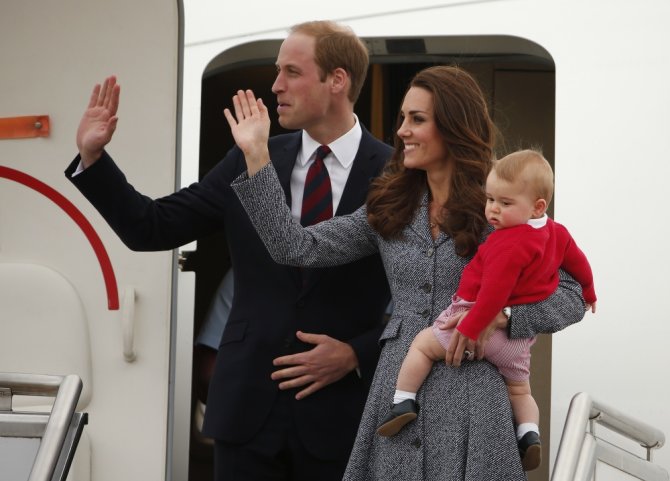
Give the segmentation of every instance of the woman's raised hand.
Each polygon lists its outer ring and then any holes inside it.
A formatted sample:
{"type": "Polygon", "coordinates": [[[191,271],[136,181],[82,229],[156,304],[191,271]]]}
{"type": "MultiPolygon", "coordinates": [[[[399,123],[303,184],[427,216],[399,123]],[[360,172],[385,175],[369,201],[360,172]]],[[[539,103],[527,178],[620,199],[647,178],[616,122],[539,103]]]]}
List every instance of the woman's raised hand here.
{"type": "Polygon", "coordinates": [[[237,145],[244,153],[249,176],[253,175],[270,161],[268,147],[270,121],[267,108],[260,98],[256,99],[254,93],[250,90],[239,90],[233,98],[233,102],[235,114],[234,116],[228,108],[224,109],[224,114],[229,124],[232,134],[237,145]]]}

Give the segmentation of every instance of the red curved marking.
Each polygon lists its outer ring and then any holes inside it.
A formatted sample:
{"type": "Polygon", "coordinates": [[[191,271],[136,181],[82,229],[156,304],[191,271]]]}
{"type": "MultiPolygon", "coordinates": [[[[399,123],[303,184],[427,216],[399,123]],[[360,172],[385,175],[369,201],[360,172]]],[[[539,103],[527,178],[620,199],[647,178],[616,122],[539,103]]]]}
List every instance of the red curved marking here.
{"type": "Polygon", "coordinates": [[[17,170],[2,166],[0,166],[0,178],[6,178],[22,184],[44,195],[56,204],[71,217],[84,233],[92,247],[98,259],[106,287],[109,310],[119,310],[119,300],[117,284],[114,270],[106,250],[96,231],[85,217],[68,199],[48,185],[29,175],[17,170]]]}

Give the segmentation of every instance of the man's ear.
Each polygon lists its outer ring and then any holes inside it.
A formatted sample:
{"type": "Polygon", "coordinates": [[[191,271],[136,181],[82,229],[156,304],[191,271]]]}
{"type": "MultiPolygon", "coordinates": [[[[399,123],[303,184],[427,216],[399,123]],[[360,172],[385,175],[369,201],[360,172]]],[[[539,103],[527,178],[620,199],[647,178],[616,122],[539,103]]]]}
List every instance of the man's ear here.
{"type": "Polygon", "coordinates": [[[536,200],[534,204],[533,217],[535,218],[539,218],[543,216],[546,212],[548,206],[546,200],[542,198],[536,200]]]}
{"type": "Polygon", "coordinates": [[[333,88],[335,92],[344,91],[348,88],[349,82],[349,76],[347,72],[342,68],[338,66],[331,74],[331,79],[330,77],[331,84],[331,88],[333,88]]]}

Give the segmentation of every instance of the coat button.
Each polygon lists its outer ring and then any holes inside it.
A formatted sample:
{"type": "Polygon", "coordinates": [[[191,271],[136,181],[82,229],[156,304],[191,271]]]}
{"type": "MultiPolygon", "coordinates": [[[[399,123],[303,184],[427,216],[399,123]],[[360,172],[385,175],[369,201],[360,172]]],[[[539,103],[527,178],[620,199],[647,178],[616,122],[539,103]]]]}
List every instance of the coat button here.
{"type": "Polygon", "coordinates": [[[412,446],[418,449],[419,448],[421,447],[422,443],[420,438],[415,438],[411,443],[412,446]]]}
{"type": "Polygon", "coordinates": [[[420,286],[420,289],[424,291],[426,293],[430,293],[432,289],[432,285],[429,283],[427,282],[420,286]]]}
{"type": "Polygon", "coordinates": [[[434,248],[432,247],[428,249],[427,249],[426,253],[427,257],[431,257],[434,253],[434,248]]]}
{"type": "Polygon", "coordinates": [[[424,317],[428,317],[430,314],[430,309],[426,309],[418,313],[420,315],[424,317]]]}

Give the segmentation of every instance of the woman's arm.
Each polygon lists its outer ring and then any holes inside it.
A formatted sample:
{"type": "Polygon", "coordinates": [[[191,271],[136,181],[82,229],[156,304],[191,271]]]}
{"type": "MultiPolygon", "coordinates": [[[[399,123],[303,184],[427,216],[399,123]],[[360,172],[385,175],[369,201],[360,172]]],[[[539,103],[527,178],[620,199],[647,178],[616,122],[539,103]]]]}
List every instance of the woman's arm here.
{"type": "Polygon", "coordinates": [[[338,216],[305,229],[292,218],[284,193],[273,166],[267,164],[251,177],[244,173],[232,182],[232,187],[237,195],[273,259],[279,263],[307,267],[324,267],[345,264],[377,252],[377,240],[374,232],[367,222],[367,212],[364,206],[348,216],[338,216]]]}
{"type": "Polygon", "coordinates": [[[562,270],[559,270],[559,286],[552,295],[543,301],[531,304],[512,306],[508,327],[510,338],[529,338],[541,333],[552,333],[557,332],[581,320],[585,313],[585,304],[582,294],[581,286],[568,274],[562,270]]]}

